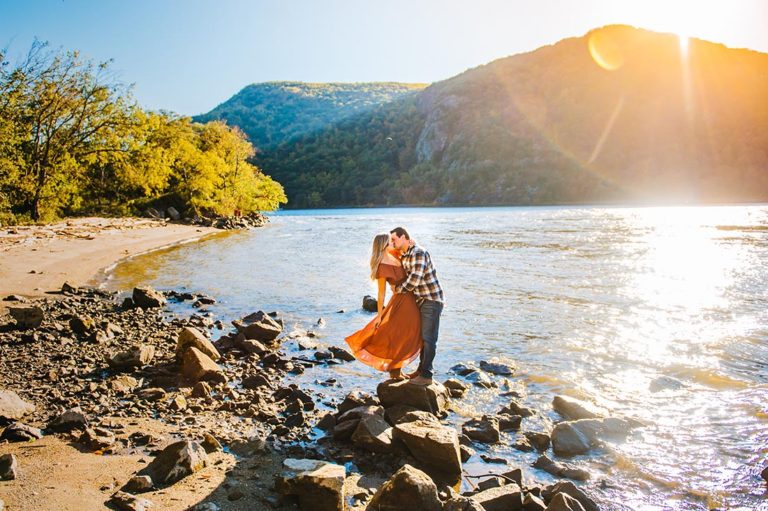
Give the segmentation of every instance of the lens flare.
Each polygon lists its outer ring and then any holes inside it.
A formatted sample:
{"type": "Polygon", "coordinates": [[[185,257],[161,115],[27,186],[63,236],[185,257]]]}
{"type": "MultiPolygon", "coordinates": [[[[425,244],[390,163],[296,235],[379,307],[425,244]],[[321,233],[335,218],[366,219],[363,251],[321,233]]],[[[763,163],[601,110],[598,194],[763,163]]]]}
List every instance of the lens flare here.
{"type": "Polygon", "coordinates": [[[589,34],[588,47],[590,54],[593,59],[600,67],[609,71],[613,71],[619,69],[624,63],[624,53],[621,47],[613,37],[610,31],[600,30],[595,30],[589,34]]]}

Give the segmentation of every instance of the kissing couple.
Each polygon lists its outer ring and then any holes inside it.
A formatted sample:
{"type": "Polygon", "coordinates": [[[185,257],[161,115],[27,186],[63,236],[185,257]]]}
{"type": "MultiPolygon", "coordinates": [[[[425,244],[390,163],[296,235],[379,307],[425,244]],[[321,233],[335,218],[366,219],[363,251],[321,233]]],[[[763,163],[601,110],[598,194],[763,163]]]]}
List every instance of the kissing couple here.
{"type": "Polygon", "coordinates": [[[398,227],[388,233],[378,234],[373,239],[370,263],[370,278],[378,283],[377,316],[363,328],[345,339],[357,360],[379,370],[388,372],[391,380],[409,379],[409,384],[424,386],[431,385],[433,376],[433,362],[435,357],[440,318],[445,300],[429,253],[414,242],[404,228],[398,227]],[[404,375],[402,369],[418,357],[420,362],[417,371],[404,375]],[[387,284],[391,286],[392,296],[388,303],[384,306],[387,284]]]}

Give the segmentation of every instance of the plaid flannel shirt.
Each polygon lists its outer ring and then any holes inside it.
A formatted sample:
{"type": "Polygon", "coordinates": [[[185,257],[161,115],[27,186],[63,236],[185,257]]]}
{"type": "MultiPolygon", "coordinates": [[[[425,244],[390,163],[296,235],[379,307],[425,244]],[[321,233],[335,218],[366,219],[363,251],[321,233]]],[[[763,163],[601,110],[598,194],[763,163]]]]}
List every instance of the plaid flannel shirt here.
{"type": "Polygon", "coordinates": [[[409,248],[402,257],[401,261],[404,269],[408,275],[407,279],[401,284],[397,286],[395,291],[399,293],[404,292],[413,292],[418,301],[429,300],[444,303],[444,296],[440,285],[429,253],[419,246],[414,245],[409,248]]]}

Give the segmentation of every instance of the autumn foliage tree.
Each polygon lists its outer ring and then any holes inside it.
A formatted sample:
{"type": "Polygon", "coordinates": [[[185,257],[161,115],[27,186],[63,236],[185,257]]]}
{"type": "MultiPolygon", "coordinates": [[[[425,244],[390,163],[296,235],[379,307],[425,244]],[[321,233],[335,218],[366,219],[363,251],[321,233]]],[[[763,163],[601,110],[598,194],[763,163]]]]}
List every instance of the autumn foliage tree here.
{"type": "Polygon", "coordinates": [[[0,51],[0,213],[8,222],[16,219],[49,220],[62,215],[111,212],[117,214],[133,214],[153,200],[166,196],[182,201],[174,205],[192,214],[227,214],[275,209],[286,200],[282,187],[245,160],[254,154],[252,146],[240,131],[219,122],[203,125],[169,113],[143,111],[132,99],[129,88],[114,79],[107,62],[98,64],[85,60],[76,52],[56,52],[36,41],[24,60],[13,66],[0,51]]]}

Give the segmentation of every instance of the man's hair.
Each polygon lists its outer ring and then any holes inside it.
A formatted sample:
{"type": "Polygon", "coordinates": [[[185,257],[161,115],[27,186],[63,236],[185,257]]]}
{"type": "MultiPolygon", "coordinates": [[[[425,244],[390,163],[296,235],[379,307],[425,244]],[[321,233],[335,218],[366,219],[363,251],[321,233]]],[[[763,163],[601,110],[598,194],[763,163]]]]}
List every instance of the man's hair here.
{"type": "Polygon", "coordinates": [[[410,237],[408,233],[404,228],[400,227],[396,227],[396,228],[390,231],[390,234],[394,233],[395,234],[399,237],[405,236],[407,238],[406,239],[410,240],[410,237]]]}

